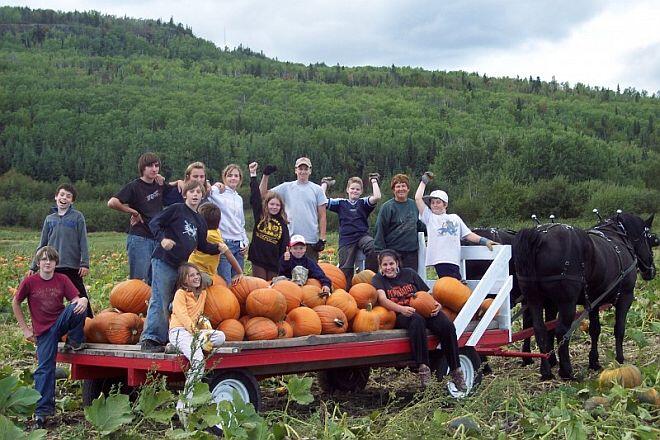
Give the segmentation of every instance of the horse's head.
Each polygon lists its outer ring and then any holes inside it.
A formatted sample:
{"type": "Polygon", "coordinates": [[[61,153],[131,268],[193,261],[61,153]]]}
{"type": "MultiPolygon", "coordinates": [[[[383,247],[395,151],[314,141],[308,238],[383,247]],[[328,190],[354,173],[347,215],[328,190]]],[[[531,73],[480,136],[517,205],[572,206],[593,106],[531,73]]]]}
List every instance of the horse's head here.
{"type": "Polygon", "coordinates": [[[653,257],[653,249],[654,243],[657,239],[656,235],[651,233],[651,228],[654,217],[654,213],[645,221],[639,217],[634,215],[622,213],[616,217],[623,226],[632,245],[638,261],[638,267],[644,280],[650,280],[654,278],[656,273],[656,269],[653,257]]]}

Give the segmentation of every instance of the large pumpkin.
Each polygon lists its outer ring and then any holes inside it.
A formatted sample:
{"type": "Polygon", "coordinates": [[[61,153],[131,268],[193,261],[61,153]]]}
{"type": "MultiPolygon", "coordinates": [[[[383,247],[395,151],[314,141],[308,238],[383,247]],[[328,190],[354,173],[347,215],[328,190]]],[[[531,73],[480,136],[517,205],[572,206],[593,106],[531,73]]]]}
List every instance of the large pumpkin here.
{"type": "Polygon", "coordinates": [[[248,295],[254,290],[261,288],[265,288],[269,286],[269,283],[267,281],[257,277],[247,276],[242,276],[236,284],[231,287],[231,290],[234,294],[239,302],[241,306],[241,310],[242,314],[245,314],[245,305],[248,295]]]}
{"type": "Polygon", "coordinates": [[[318,287],[319,289],[322,288],[322,285],[320,281],[314,278],[308,278],[307,283],[306,281],[305,286],[309,285],[318,287]]]}
{"type": "Polygon", "coordinates": [[[251,341],[256,340],[270,340],[277,339],[278,335],[278,329],[276,323],[267,318],[263,317],[254,317],[247,321],[245,328],[246,338],[251,341]]]}
{"type": "Polygon", "coordinates": [[[293,329],[291,325],[287,322],[285,321],[281,321],[277,323],[276,323],[278,331],[278,339],[292,338],[293,336],[293,329]]]}
{"type": "Polygon", "coordinates": [[[355,285],[361,283],[371,283],[371,280],[375,274],[374,272],[368,269],[365,269],[355,274],[352,279],[352,285],[355,285]]]}
{"type": "Polygon", "coordinates": [[[380,323],[380,319],[378,314],[373,311],[371,305],[368,305],[366,309],[360,309],[356,315],[352,322],[352,328],[353,332],[358,333],[367,332],[371,332],[379,330],[380,323]]]}
{"type": "Polygon", "coordinates": [[[349,321],[353,319],[358,312],[358,308],[357,304],[355,300],[349,293],[342,289],[336,289],[328,298],[325,304],[336,307],[343,311],[349,321]]]}
{"type": "Polygon", "coordinates": [[[212,280],[212,285],[215,286],[221,286],[228,287],[226,282],[223,277],[222,277],[217,274],[213,274],[211,278],[212,280]]]}
{"type": "Polygon", "coordinates": [[[415,308],[416,312],[425,318],[429,318],[436,307],[437,302],[428,292],[422,291],[418,291],[412,295],[412,297],[410,300],[410,306],[415,308]]]}
{"type": "Polygon", "coordinates": [[[435,282],[433,289],[433,297],[442,305],[451,309],[455,312],[460,312],[460,311],[471,295],[471,290],[465,285],[458,280],[452,277],[442,277],[435,282]]]}
{"type": "Polygon", "coordinates": [[[283,320],[286,314],[287,307],[287,303],[283,294],[272,288],[261,288],[253,291],[249,294],[246,303],[246,309],[249,315],[257,317],[259,316],[268,318],[276,322],[283,320]]]}
{"type": "Polygon", "coordinates": [[[376,305],[378,298],[378,294],[376,288],[370,284],[364,283],[355,284],[350,288],[349,293],[355,300],[359,308],[363,309],[367,307],[368,303],[372,305],[372,307],[376,305]]]}
{"type": "Polygon", "coordinates": [[[131,279],[119,283],[112,288],[110,295],[110,304],[121,311],[137,314],[144,314],[147,312],[148,304],[151,294],[151,288],[144,281],[136,279],[131,279]]]}
{"type": "Polygon", "coordinates": [[[204,315],[208,317],[213,327],[217,327],[224,319],[238,319],[240,315],[240,305],[234,294],[226,287],[215,284],[207,288],[206,302],[204,308],[204,315]]]}
{"type": "Polygon", "coordinates": [[[315,307],[314,310],[321,320],[322,334],[334,334],[345,333],[348,328],[348,319],[341,309],[333,306],[323,305],[315,307]]]}
{"type": "Polygon", "coordinates": [[[293,329],[293,336],[295,337],[311,335],[317,335],[321,334],[322,328],[321,320],[317,314],[313,309],[306,307],[298,307],[287,314],[286,321],[290,324],[293,329]]]}
{"type": "Polygon", "coordinates": [[[242,341],[245,336],[245,331],[244,327],[242,323],[236,319],[224,319],[216,329],[222,331],[225,335],[225,341],[242,341]]]}
{"type": "Polygon", "coordinates": [[[109,342],[113,344],[138,344],[143,328],[143,321],[139,316],[133,313],[121,313],[119,314],[109,315],[109,323],[106,331],[106,335],[109,342]]]}
{"type": "Polygon", "coordinates": [[[457,317],[457,313],[450,309],[446,307],[442,307],[444,308],[441,308],[441,311],[449,320],[453,322],[456,318],[457,317]]]}
{"type": "Polygon", "coordinates": [[[84,336],[86,342],[95,343],[109,343],[106,333],[110,320],[110,315],[107,311],[106,313],[101,313],[93,318],[86,318],[84,326],[84,336]]]}
{"type": "Polygon", "coordinates": [[[606,369],[602,371],[599,377],[599,386],[602,388],[609,388],[613,383],[617,383],[625,388],[633,388],[642,384],[642,376],[640,371],[635,365],[622,365],[621,367],[606,369]]]}
{"type": "Polygon", "coordinates": [[[389,310],[382,306],[377,306],[372,309],[374,313],[378,314],[379,318],[379,330],[389,330],[395,328],[396,318],[396,312],[389,310]]]}
{"type": "Polygon", "coordinates": [[[301,306],[303,298],[303,291],[299,285],[291,281],[286,280],[282,280],[273,284],[272,288],[278,291],[283,294],[286,300],[287,306],[287,313],[297,307],[301,306]]]}
{"type": "Polygon", "coordinates": [[[248,315],[244,315],[239,318],[239,322],[245,327],[245,326],[249,320],[253,318],[253,316],[248,315]]]}
{"type": "Polygon", "coordinates": [[[345,276],[343,272],[337,267],[329,263],[322,262],[318,263],[320,267],[332,283],[332,289],[345,289],[347,281],[345,276]]]}
{"type": "Polygon", "coordinates": [[[309,285],[305,285],[301,287],[302,295],[302,305],[312,308],[321,305],[325,305],[329,294],[322,291],[321,286],[309,285]]]}

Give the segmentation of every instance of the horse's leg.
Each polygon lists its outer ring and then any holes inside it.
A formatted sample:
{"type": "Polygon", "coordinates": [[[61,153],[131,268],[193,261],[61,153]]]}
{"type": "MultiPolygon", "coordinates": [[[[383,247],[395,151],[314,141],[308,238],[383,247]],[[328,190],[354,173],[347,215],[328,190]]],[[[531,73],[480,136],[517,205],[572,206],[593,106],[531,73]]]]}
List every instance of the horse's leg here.
{"type": "Polygon", "coordinates": [[[589,313],[589,333],[591,341],[591,346],[589,354],[589,368],[597,371],[602,368],[599,362],[598,343],[601,330],[601,325],[599,317],[599,312],[598,307],[594,307],[589,313]]]}
{"type": "MultiPolygon", "coordinates": [[[[527,305],[524,302],[522,305],[525,309],[522,316],[523,318],[523,328],[525,329],[533,327],[533,322],[531,314],[527,305]]],[[[531,338],[527,338],[523,340],[522,351],[530,354],[531,350],[531,338]]],[[[524,357],[521,362],[522,366],[525,366],[533,364],[533,359],[524,357]]]]}
{"type": "MultiPolygon", "coordinates": [[[[535,336],[540,353],[547,353],[547,330],[544,323],[542,313],[542,301],[539,297],[533,300],[528,297],[528,309],[532,319],[535,336]]],[[[541,358],[540,366],[541,380],[549,380],[554,378],[549,364],[547,359],[541,358]]],[[[534,293],[538,295],[535,291],[534,293]]]]}
{"type": "Polygon", "coordinates": [[[624,361],[623,348],[622,346],[625,333],[625,327],[627,315],[634,298],[632,290],[629,292],[622,292],[616,302],[615,324],[614,328],[616,359],[621,365],[624,361]]]}
{"type": "MultiPolygon", "coordinates": [[[[543,305],[544,310],[545,322],[549,322],[557,319],[558,310],[557,305],[550,301],[546,300],[543,305]]],[[[554,351],[554,343],[556,335],[556,331],[553,329],[548,331],[548,351],[552,352],[548,360],[551,367],[557,366],[557,357],[554,351]]]]}
{"type": "Polygon", "coordinates": [[[576,306],[575,302],[563,303],[558,306],[559,321],[555,331],[558,341],[559,365],[559,374],[562,379],[572,380],[574,379],[572,366],[571,365],[569,349],[569,340],[563,341],[564,337],[570,328],[575,316],[576,306]]]}

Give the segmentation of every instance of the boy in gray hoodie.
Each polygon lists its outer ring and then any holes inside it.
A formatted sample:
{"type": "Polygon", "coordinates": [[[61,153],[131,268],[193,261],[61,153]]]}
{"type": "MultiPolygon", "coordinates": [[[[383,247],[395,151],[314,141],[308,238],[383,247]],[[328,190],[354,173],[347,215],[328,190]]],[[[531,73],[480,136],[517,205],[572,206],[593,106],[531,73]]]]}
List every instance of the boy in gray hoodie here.
{"type": "MultiPolygon", "coordinates": [[[[52,213],[45,218],[42,230],[40,242],[37,248],[39,249],[47,245],[54,247],[60,256],[55,272],[64,274],[70,279],[77,289],[81,297],[88,297],[83,279],[89,272],[89,256],[85,218],[81,212],[73,208],[72,203],[76,200],[77,192],[74,186],[70,184],[63,184],[57,187],[55,195],[56,206],[52,208],[52,213]]],[[[29,275],[35,274],[38,270],[37,261],[33,260],[30,267],[29,275]]],[[[91,305],[87,306],[87,316],[93,317],[91,305]]]]}

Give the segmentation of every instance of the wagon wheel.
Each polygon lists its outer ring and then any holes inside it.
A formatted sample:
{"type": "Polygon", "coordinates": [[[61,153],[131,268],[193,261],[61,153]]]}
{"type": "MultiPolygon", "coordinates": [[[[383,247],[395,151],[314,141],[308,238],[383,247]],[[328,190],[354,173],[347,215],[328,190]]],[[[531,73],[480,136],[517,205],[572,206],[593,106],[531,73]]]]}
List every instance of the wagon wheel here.
{"type": "Polygon", "coordinates": [[[99,378],[97,379],[87,379],[82,381],[82,402],[84,407],[90,406],[94,400],[98,398],[102,394],[107,397],[110,393],[113,387],[118,388],[119,392],[123,394],[129,394],[132,400],[136,397],[134,392],[136,387],[131,387],[124,384],[120,378],[99,378]]]}
{"type": "MultiPolygon", "coordinates": [[[[466,396],[481,383],[482,379],[481,362],[480,357],[474,348],[466,346],[459,348],[459,366],[463,372],[467,388],[467,392],[462,392],[457,389],[453,382],[449,381],[447,384],[447,391],[450,396],[454,398],[460,398],[466,396]]],[[[438,380],[442,380],[449,372],[449,368],[445,355],[441,355],[432,357],[431,366],[435,373],[438,380]]]]}
{"type": "MultiPolygon", "coordinates": [[[[257,381],[253,374],[248,371],[240,370],[231,370],[229,371],[217,370],[209,373],[205,380],[208,384],[213,400],[216,404],[222,401],[233,401],[234,393],[238,394],[244,402],[252,404],[256,411],[259,411],[261,403],[261,396],[259,386],[257,381]]],[[[209,428],[209,431],[218,436],[222,436],[222,425],[217,425],[209,428]]]]}
{"type": "Polygon", "coordinates": [[[332,393],[336,391],[345,392],[354,392],[363,390],[366,386],[370,373],[370,367],[366,366],[364,367],[352,367],[338,368],[320,371],[317,376],[319,385],[325,392],[332,393]]]}

